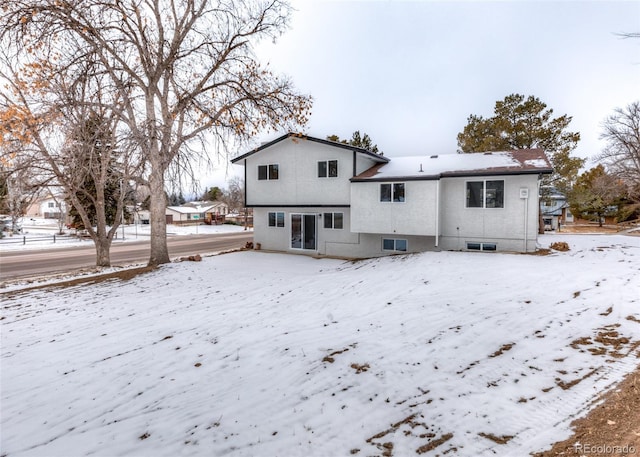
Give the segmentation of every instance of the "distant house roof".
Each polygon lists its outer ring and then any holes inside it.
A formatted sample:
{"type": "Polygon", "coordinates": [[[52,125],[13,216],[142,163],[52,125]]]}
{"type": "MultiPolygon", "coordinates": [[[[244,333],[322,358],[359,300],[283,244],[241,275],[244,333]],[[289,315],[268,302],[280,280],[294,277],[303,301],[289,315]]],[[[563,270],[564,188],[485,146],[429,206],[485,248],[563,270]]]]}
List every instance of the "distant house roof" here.
{"type": "Polygon", "coordinates": [[[354,182],[396,180],[433,180],[445,177],[460,177],[480,175],[529,174],[552,174],[552,167],[543,150],[539,149],[524,149],[511,151],[480,153],[446,154],[427,156],[393,157],[388,163],[378,164],[351,179],[354,182]]]}
{"type": "Polygon", "coordinates": [[[254,154],[278,143],[289,138],[314,142],[356,152],[383,163],[389,162],[389,159],[381,155],[365,149],[338,142],[316,138],[299,133],[294,133],[290,132],[274,140],[264,144],[254,149],[231,160],[232,163],[237,163],[254,154]]]}
{"type": "Polygon", "coordinates": [[[198,214],[205,213],[214,207],[213,206],[199,207],[177,206],[167,206],[167,210],[170,210],[178,213],[185,214],[198,214]]]}
{"type": "Polygon", "coordinates": [[[215,200],[217,201],[200,201],[188,202],[181,206],[186,207],[191,207],[210,208],[224,206],[228,206],[227,204],[221,201],[215,200]]]}

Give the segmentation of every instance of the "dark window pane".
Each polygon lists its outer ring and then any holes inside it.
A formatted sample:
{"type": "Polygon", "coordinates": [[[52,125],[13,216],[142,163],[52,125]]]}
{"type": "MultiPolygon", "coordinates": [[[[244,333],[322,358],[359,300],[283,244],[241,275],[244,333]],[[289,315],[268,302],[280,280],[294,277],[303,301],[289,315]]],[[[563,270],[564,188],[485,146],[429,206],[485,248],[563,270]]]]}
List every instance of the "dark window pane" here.
{"type": "Polygon", "coordinates": [[[304,217],[303,233],[304,239],[304,249],[315,249],[316,247],[315,232],[316,234],[316,216],[314,215],[305,214],[304,217]]]}
{"type": "Polygon", "coordinates": [[[383,202],[390,202],[391,200],[391,184],[381,184],[380,187],[380,201],[383,202]]]}
{"type": "Polygon", "coordinates": [[[486,208],[504,208],[504,181],[500,180],[501,181],[486,181],[486,208]]]}
{"type": "Polygon", "coordinates": [[[270,227],[274,227],[276,224],[276,213],[274,212],[269,212],[268,215],[268,224],[270,227]]]}
{"type": "Polygon", "coordinates": [[[404,202],[405,200],[405,184],[403,183],[397,183],[393,184],[393,201],[396,202],[404,202]]]}
{"type": "Polygon", "coordinates": [[[258,179],[261,180],[266,180],[267,178],[267,166],[265,165],[262,165],[258,166],[258,179]]]}
{"type": "Polygon", "coordinates": [[[329,229],[333,228],[333,214],[331,213],[324,213],[323,217],[324,221],[324,227],[325,229],[329,229]]]}
{"type": "Polygon", "coordinates": [[[487,251],[496,251],[496,244],[494,243],[483,243],[482,246],[482,250],[487,251]]]}
{"type": "Polygon", "coordinates": [[[467,243],[467,249],[470,250],[480,250],[481,247],[480,243],[467,243]]]}
{"type": "Polygon", "coordinates": [[[302,215],[298,214],[291,215],[291,248],[302,248],[302,215]]]}
{"type": "Polygon", "coordinates": [[[336,160],[332,160],[328,161],[328,176],[331,177],[337,177],[338,175],[338,161],[336,160]]]}
{"type": "Polygon", "coordinates": [[[398,239],[396,240],[395,241],[395,250],[400,251],[407,251],[407,240],[402,239],[398,239]]]}
{"type": "Polygon", "coordinates": [[[383,250],[394,250],[394,244],[395,244],[393,239],[383,239],[383,250]]]}
{"type": "Polygon", "coordinates": [[[483,181],[477,182],[467,182],[466,197],[466,206],[470,208],[479,208],[483,207],[483,181]]]}
{"type": "Polygon", "coordinates": [[[285,225],[284,220],[284,216],[285,216],[284,212],[278,212],[277,214],[276,212],[277,220],[277,227],[284,227],[285,225]]]}
{"type": "Polygon", "coordinates": [[[339,229],[343,229],[343,213],[334,213],[333,215],[334,223],[334,227],[332,228],[339,229]]]}
{"type": "Polygon", "coordinates": [[[325,161],[322,161],[318,162],[318,177],[327,177],[327,162],[325,161]]]}
{"type": "Polygon", "coordinates": [[[277,180],[279,177],[279,166],[276,164],[273,164],[269,165],[269,179],[272,180],[277,180]]]}

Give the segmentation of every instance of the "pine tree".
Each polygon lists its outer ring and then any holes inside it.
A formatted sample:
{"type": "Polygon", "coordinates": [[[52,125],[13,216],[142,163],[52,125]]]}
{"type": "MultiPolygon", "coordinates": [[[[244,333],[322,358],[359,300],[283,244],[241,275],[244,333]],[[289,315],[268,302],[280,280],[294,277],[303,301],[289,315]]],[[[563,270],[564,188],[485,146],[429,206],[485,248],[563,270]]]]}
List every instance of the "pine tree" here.
{"type": "Polygon", "coordinates": [[[459,152],[486,152],[519,149],[541,148],[547,153],[554,168],[554,173],[544,181],[565,192],[569,190],[585,160],[570,155],[580,139],[580,133],[566,131],[573,117],[565,115],[553,118],[553,110],[536,97],[513,94],[501,101],[497,101],[494,108],[494,116],[487,118],[476,115],[470,115],[464,128],[457,136],[459,152]]]}

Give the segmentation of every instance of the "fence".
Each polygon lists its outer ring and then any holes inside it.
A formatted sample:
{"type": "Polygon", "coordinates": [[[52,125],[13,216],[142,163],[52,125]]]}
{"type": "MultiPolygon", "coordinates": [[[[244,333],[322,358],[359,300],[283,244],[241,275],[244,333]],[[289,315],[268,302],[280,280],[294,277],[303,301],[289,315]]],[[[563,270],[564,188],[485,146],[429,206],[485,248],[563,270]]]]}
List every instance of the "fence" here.
{"type": "MultiPolygon", "coordinates": [[[[13,239],[8,239],[4,238],[0,244],[19,244],[26,245],[27,242],[46,241],[51,241],[56,244],[56,236],[55,234],[51,236],[31,237],[21,236],[23,237],[10,237],[13,239]]],[[[66,240],[69,237],[65,237],[66,240]]]]}

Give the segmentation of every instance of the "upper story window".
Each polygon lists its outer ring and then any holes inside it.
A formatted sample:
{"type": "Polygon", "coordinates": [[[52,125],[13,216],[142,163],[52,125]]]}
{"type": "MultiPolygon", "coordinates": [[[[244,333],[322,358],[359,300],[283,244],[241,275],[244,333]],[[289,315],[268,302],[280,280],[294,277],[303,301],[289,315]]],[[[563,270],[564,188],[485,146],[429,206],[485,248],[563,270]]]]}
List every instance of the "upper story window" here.
{"type": "Polygon", "coordinates": [[[327,161],[318,161],[318,177],[322,178],[325,177],[338,177],[338,160],[329,160],[327,161]]]}
{"type": "Polygon", "coordinates": [[[386,183],[380,185],[380,202],[405,202],[405,183],[386,183]]]}
{"type": "Polygon", "coordinates": [[[485,180],[483,181],[470,181],[466,183],[466,207],[471,208],[504,208],[504,180],[485,180]]]}
{"type": "Polygon", "coordinates": [[[275,180],[279,179],[279,164],[270,164],[268,165],[258,165],[258,180],[275,180]]]}

